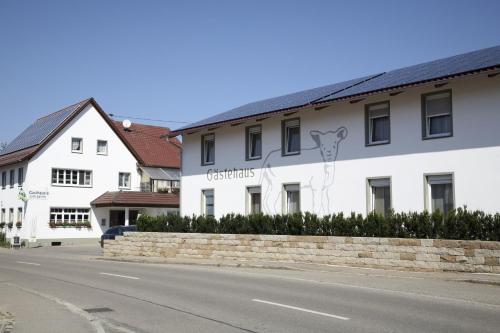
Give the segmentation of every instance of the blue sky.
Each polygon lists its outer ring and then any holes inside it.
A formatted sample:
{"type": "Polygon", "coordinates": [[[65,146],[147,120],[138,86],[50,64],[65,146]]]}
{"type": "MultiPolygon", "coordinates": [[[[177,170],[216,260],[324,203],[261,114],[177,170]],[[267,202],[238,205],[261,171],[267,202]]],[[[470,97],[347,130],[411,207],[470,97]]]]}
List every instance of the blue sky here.
{"type": "MultiPolygon", "coordinates": [[[[183,121],[196,121],[245,103],[435,59],[500,44],[500,1],[476,0],[472,1],[250,1],[42,1],[0,0],[0,141],[10,141],[35,119],[92,95],[107,113],[156,119],[183,121]]],[[[182,124],[155,123],[177,128],[182,124]]]]}

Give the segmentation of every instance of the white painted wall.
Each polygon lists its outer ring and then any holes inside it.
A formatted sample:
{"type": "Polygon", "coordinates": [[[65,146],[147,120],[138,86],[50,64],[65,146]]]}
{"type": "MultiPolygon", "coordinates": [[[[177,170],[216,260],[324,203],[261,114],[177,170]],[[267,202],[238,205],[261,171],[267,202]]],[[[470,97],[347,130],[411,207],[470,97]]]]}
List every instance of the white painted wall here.
{"type": "MultiPolygon", "coordinates": [[[[90,202],[105,192],[118,190],[118,172],[131,172],[131,189],[138,190],[140,183],[140,177],[137,171],[137,163],[134,157],[93,106],[89,106],[82,112],[46,146],[31,159],[25,172],[25,180],[24,189],[27,194],[31,191],[39,191],[50,192],[46,200],[31,199],[27,202],[23,227],[20,231],[15,228],[7,235],[18,234],[23,239],[37,240],[45,239],[86,238],[99,237],[106,228],[100,226],[101,217],[105,217],[109,224],[109,216],[97,216],[93,211],[91,218],[92,229],[60,228],[50,229],[49,224],[50,207],[90,208],[90,202]],[[51,185],[51,172],[52,168],[93,170],[91,188],[56,186],[51,185]],[[71,137],[83,138],[83,154],[71,153],[71,137]],[[98,139],[108,141],[108,155],[104,156],[96,153],[98,139]]],[[[17,183],[14,189],[0,190],[0,199],[3,205],[16,207],[23,205],[22,201],[17,199],[18,190],[17,183]]]]}
{"type": "MultiPolygon", "coordinates": [[[[301,118],[301,141],[302,149],[316,146],[310,135],[311,130],[329,131],[344,126],[348,129],[348,136],[339,144],[335,170],[334,184],[329,190],[331,201],[328,210],[332,212],[356,212],[365,214],[367,210],[366,183],[368,177],[390,176],[392,180],[392,204],[395,211],[424,211],[424,174],[448,172],[454,173],[455,199],[456,207],[466,205],[470,208],[493,212],[500,212],[500,203],[497,192],[500,187],[500,77],[491,78],[482,77],[454,80],[444,87],[436,89],[433,85],[407,89],[402,94],[391,97],[387,94],[374,95],[356,104],[341,102],[319,111],[305,110],[291,116],[301,118]],[[453,137],[429,140],[421,140],[421,94],[452,88],[453,106],[453,137]],[[391,106],[391,144],[365,147],[364,104],[390,100],[391,106]]],[[[224,126],[215,130],[216,142],[216,164],[209,166],[200,166],[200,137],[205,131],[183,136],[181,196],[181,211],[182,215],[201,214],[201,189],[215,189],[215,213],[217,217],[230,212],[245,213],[246,186],[259,185],[263,159],[256,161],[245,161],[245,127],[257,123],[253,120],[236,127],[224,126]],[[255,168],[254,176],[249,178],[211,181],[207,180],[207,169],[255,168]]],[[[283,183],[299,182],[304,186],[313,177],[324,175],[325,165],[318,150],[304,151],[299,156],[281,157],[280,153],[273,160],[273,194],[276,198],[280,195],[283,183]]],[[[261,121],[263,132],[263,157],[272,150],[281,148],[281,122],[285,117],[279,116],[261,121]]],[[[301,211],[314,211],[312,192],[306,188],[301,189],[301,211]]],[[[268,213],[281,212],[281,203],[275,211],[264,211],[268,213]]]]}

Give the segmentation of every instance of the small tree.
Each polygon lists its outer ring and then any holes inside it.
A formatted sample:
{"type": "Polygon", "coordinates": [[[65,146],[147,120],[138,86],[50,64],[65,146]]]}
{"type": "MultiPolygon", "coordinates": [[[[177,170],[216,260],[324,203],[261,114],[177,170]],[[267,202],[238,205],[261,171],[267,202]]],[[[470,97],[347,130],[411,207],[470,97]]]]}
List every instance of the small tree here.
{"type": "Polygon", "coordinates": [[[7,144],[6,142],[0,142],[0,153],[6,148],[7,144]]]}

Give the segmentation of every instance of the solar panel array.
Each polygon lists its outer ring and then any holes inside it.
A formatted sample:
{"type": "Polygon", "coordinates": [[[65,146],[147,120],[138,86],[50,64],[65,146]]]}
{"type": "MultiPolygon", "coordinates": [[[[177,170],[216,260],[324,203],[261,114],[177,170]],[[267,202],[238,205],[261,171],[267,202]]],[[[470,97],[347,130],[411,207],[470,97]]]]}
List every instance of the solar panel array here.
{"type": "Polygon", "coordinates": [[[325,96],[336,93],[360,83],[377,75],[372,75],[347,81],[307,90],[286,95],[250,103],[211,117],[184,127],[180,129],[186,128],[190,128],[223,121],[242,118],[254,115],[306,105],[325,96]]]}
{"type": "Polygon", "coordinates": [[[38,119],[26,129],[11,142],[7,146],[0,154],[0,156],[4,155],[40,144],[45,138],[57,128],[72,114],[89,100],[86,100],[67,107],[61,110],[38,119]]]}
{"type": "Polygon", "coordinates": [[[387,72],[380,76],[367,81],[349,89],[327,97],[322,98],[318,102],[328,101],[334,99],[346,97],[409,84],[445,77],[478,70],[483,68],[487,68],[500,65],[500,46],[489,48],[450,57],[387,72]]]}
{"type": "Polygon", "coordinates": [[[299,107],[312,103],[319,103],[380,90],[459,74],[500,65],[500,46],[497,46],[446,58],[370,76],[286,95],[247,104],[177,129],[175,132],[207,125],[254,116],[280,110],[299,107]]]}

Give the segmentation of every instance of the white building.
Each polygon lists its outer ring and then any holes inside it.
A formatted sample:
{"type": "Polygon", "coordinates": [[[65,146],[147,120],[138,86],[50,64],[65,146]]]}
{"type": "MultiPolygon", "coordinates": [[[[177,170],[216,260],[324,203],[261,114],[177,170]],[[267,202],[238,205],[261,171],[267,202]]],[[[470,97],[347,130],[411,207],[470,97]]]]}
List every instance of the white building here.
{"type": "Polygon", "coordinates": [[[139,213],[157,214],[178,213],[178,198],[180,154],[180,143],[176,140],[161,138],[170,130],[161,127],[133,124],[127,128],[109,118],[92,98],[38,119],[9,144],[0,154],[0,225],[9,238],[16,236],[31,243],[68,243],[86,241],[95,241],[109,226],[134,223],[139,213]]]}
{"type": "Polygon", "coordinates": [[[312,212],[322,215],[337,212],[365,214],[373,210],[383,214],[390,208],[399,211],[447,210],[461,206],[492,212],[500,212],[500,203],[497,191],[500,187],[500,46],[465,54],[310,90],[248,104],[171,132],[172,136],[183,135],[181,215],[212,214],[218,217],[227,213],[288,213],[297,211],[312,212]]]}

